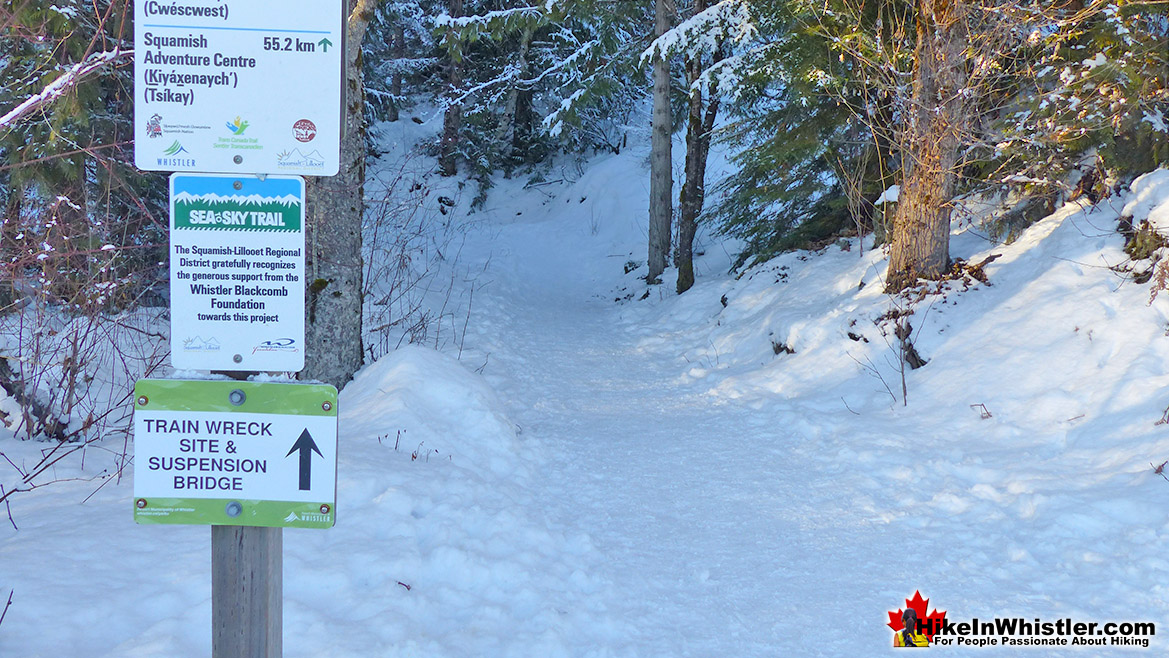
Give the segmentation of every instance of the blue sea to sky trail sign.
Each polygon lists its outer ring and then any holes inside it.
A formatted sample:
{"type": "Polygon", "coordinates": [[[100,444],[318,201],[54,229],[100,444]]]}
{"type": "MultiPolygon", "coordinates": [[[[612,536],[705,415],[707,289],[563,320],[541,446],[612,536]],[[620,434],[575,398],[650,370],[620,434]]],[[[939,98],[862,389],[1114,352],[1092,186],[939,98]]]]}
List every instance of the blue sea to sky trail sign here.
{"type": "Polygon", "coordinates": [[[274,371],[297,372],[304,368],[304,248],[304,181],[300,177],[270,176],[263,180],[250,176],[174,174],[171,178],[170,285],[171,297],[171,355],[173,367],[183,370],[274,371]]]}
{"type": "Polygon", "coordinates": [[[338,172],[341,128],[343,3],[337,0],[135,0],[135,164],[141,170],[287,174],[329,176],[338,172]]]}

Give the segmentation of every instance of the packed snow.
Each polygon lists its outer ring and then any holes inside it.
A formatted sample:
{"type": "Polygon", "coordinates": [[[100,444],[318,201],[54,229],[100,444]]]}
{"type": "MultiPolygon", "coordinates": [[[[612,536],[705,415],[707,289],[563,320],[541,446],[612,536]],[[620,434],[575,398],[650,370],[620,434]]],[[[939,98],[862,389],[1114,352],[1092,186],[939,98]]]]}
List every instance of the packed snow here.
{"type": "MultiPolygon", "coordinates": [[[[1158,226],[1169,220],[1169,171],[1157,171],[1095,206],[1068,204],[1008,244],[995,243],[971,219],[955,224],[951,255],[984,265],[987,282],[956,281],[903,298],[881,291],[886,254],[867,240],[842,240],[817,252],[790,252],[742,273],[728,272],[738,245],[703,233],[695,288],[677,297],[669,270],[662,285],[645,285],[647,148],[637,144],[620,154],[601,156],[559,185],[526,185],[526,178],[499,179],[484,208],[472,213],[456,182],[419,170],[404,175],[430,189],[424,203],[440,221],[460,222],[463,238],[445,301],[464,305],[465,333],[391,351],[363,369],[341,394],[337,524],[332,530],[284,530],[284,651],[293,656],[866,656],[893,645],[887,617],[918,591],[953,619],[1006,617],[1166,623],[1169,527],[1157,502],[1169,485],[1152,467],[1169,458],[1165,387],[1169,382],[1169,294],[1149,303],[1149,289],[1111,268],[1127,261],[1116,225],[1122,213],[1158,226]],[[913,344],[928,365],[902,374],[890,311],[906,312],[913,344]],[[457,201],[449,216],[437,213],[441,194],[457,201]]],[[[0,607],[13,594],[0,630],[0,656],[205,656],[211,652],[209,531],[206,527],[136,526],[131,520],[132,472],[114,478],[122,441],[95,444],[45,475],[46,485],[13,497],[0,529],[0,607]]],[[[379,130],[388,152],[370,172],[398,170],[420,127],[404,120],[379,130]]],[[[45,444],[18,440],[4,430],[0,451],[16,465],[35,461],[45,444]]],[[[1089,650],[1031,648],[1027,656],[1087,655],[1089,650]]],[[[1159,635],[1149,649],[1166,650],[1159,635]]]]}

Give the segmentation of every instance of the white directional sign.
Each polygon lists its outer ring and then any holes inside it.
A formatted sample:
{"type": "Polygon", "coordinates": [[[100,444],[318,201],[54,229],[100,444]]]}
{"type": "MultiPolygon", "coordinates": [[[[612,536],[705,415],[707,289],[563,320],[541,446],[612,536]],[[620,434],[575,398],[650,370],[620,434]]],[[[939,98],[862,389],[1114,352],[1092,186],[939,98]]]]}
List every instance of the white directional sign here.
{"type": "Polygon", "coordinates": [[[335,522],[337,423],[337,391],[328,385],[217,381],[140,380],[135,387],[134,438],[134,474],[135,518],[138,523],[193,524],[328,528],[335,522]]]}
{"type": "Polygon", "coordinates": [[[174,174],[171,178],[170,284],[171,296],[171,359],[176,369],[299,372],[304,367],[304,179],[298,177],[270,176],[263,180],[250,176],[174,174]]]}
{"type": "Polygon", "coordinates": [[[166,0],[135,0],[135,164],[141,170],[288,174],[330,176],[338,172],[341,124],[343,3],[338,0],[166,0]]]}

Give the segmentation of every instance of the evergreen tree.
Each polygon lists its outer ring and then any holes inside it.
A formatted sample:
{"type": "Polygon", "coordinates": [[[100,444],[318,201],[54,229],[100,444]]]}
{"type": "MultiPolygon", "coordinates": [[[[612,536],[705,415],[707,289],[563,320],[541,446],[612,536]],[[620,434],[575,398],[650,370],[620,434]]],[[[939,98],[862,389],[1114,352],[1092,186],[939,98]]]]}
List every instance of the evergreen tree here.
{"type": "Polygon", "coordinates": [[[1153,2],[1095,3],[1084,6],[1071,2],[1047,10],[1045,23],[1033,24],[1023,38],[1009,101],[988,121],[986,177],[1008,180],[1032,193],[1058,192],[1065,196],[1085,192],[1094,198],[1108,193],[1108,188],[1169,162],[1169,5],[1153,2]],[[1083,168],[1086,174],[1069,180],[1068,171],[1083,168]]]}
{"type": "Polygon", "coordinates": [[[367,101],[367,118],[381,120],[398,121],[400,112],[411,105],[411,92],[416,95],[420,90],[432,85],[431,78],[440,61],[432,31],[432,18],[442,12],[432,0],[399,0],[379,3],[368,27],[368,34],[363,50],[365,93],[367,101]]]}
{"type": "MultiPolygon", "coordinates": [[[[125,53],[131,52],[132,14],[125,0],[54,2],[29,0],[13,6],[0,54],[5,85],[0,88],[0,108],[13,108],[68,79],[60,94],[0,128],[0,155],[2,161],[4,224],[0,239],[7,284],[30,275],[46,300],[73,312],[124,308],[157,284],[162,275],[157,265],[165,256],[165,178],[140,174],[132,166],[132,76],[125,53]]],[[[11,289],[0,292],[0,301],[11,302],[11,289]]]]}
{"type": "MultiPolygon", "coordinates": [[[[747,3],[747,15],[739,19],[740,47],[711,74],[730,99],[731,120],[721,135],[736,154],[731,159],[737,168],[720,187],[720,200],[714,211],[721,219],[721,230],[746,241],[738,266],[751,258],[766,259],[780,250],[819,244],[838,235],[861,230],[880,229],[871,202],[893,179],[895,152],[888,136],[858,119],[866,110],[881,118],[877,125],[891,125],[890,98],[874,87],[865,85],[853,60],[829,56],[832,39],[826,32],[837,27],[814,11],[820,5],[780,0],[747,3]]],[[[878,35],[877,17],[870,3],[858,30],[878,35]]]]}
{"type": "MultiPolygon", "coordinates": [[[[443,176],[454,176],[457,172],[457,148],[462,120],[462,104],[458,96],[461,90],[463,75],[463,53],[457,41],[448,37],[447,41],[453,44],[449,51],[450,57],[446,63],[448,74],[448,92],[451,96],[447,100],[444,111],[443,129],[440,139],[439,170],[443,176]]],[[[463,0],[448,0],[448,11],[451,18],[456,20],[463,16],[464,6],[463,0]]]]}
{"type": "Polygon", "coordinates": [[[509,2],[498,5],[467,5],[464,17],[440,16],[434,27],[445,51],[465,62],[462,88],[445,102],[460,102],[464,121],[459,140],[460,158],[472,167],[472,173],[486,185],[487,174],[501,168],[509,175],[516,167],[543,161],[557,146],[572,150],[588,149],[618,151],[623,147],[630,110],[644,94],[644,74],[637,59],[649,42],[644,28],[652,23],[652,14],[636,3],[613,4],[597,0],[558,0],[538,3],[509,2]]]}
{"type": "Polygon", "coordinates": [[[1076,165],[1090,156],[1102,172],[1080,178],[1079,187],[1118,181],[1165,161],[1166,13],[1162,3],[1046,3],[1023,0],[976,0],[938,5],[946,18],[930,29],[934,4],[896,0],[772,0],[750,4],[759,37],[732,66],[736,113],[748,120],[736,122],[727,133],[739,150],[740,171],[729,181],[721,210],[725,230],[748,239],[747,257],[794,246],[809,237],[828,237],[850,226],[881,228],[870,201],[891,182],[903,183],[898,215],[902,228],[931,226],[935,246],[927,263],[898,253],[911,239],[921,243],[919,232],[895,240],[890,282],[894,290],[921,275],[938,276],[948,268],[942,253],[949,223],[943,216],[959,194],[1014,192],[1050,200],[1076,193],[1076,165]],[[915,175],[937,168],[948,170],[923,204],[915,203],[915,175]],[[940,160],[921,152],[940,141],[949,155],[940,160]],[[957,34],[944,48],[937,38],[957,34]]]}
{"type": "MultiPolygon", "coordinates": [[[[673,125],[670,103],[670,56],[659,50],[651,54],[653,107],[651,124],[650,187],[648,238],[648,269],[647,280],[651,283],[660,282],[660,276],[668,264],[673,209],[672,204],[672,132],[673,125]]],[[[670,0],[655,0],[655,37],[660,38],[667,33],[674,18],[675,8],[670,0]]]]}
{"type": "Polygon", "coordinates": [[[679,270],[676,290],[680,295],[694,284],[693,259],[693,242],[704,203],[706,164],[718,110],[721,102],[716,75],[718,67],[736,43],[750,39],[754,34],[747,3],[742,0],[725,0],[712,6],[705,0],[696,0],[684,8],[688,16],[681,24],[658,37],[642,58],[664,61],[672,56],[682,59],[684,65],[687,101],[686,151],[675,262],[679,270]]]}

